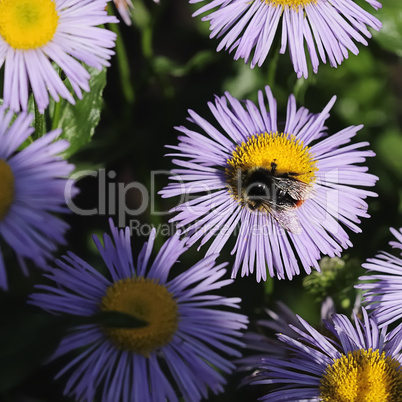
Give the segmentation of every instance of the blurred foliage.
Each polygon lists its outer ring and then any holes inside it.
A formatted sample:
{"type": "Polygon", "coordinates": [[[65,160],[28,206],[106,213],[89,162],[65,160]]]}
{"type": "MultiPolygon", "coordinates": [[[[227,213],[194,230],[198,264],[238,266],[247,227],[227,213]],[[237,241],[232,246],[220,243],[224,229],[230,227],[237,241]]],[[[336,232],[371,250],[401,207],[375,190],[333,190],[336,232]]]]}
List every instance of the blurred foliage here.
{"type": "Polygon", "coordinates": [[[333,299],[337,313],[342,313],[351,316],[356,300],[359,301],[358,293],[354,287],[357,282],[359,276],[363,274],[364,270],[358,260],[351,260],[346,254],[343,259],[336,257],[335,258],[323,257],[320,263],[321,272],[314,271],[309,275],[304,277],[303,286],[314,298],[317,303],[323,303],[329,295],[333,299]]]}
{"type": "Polygon", "coordinates": [[[400,56],[402,56],[402,12],[400,0],[385,0],[383,8],[378,13],[378,17],[383,24],[381,31],[373,33],[375,39],[383,48],[400,56]]]}
{"type": "MultiPolygon", "coordinates": [[[[255,277],[239,278],[225,291],[228,296],[240,296],[243,300],[242,311],[253,319],[264,318],[264,308],[280,299],[314,325],[320,322],[320,303],[326,294],[333,297],[337,306],[349,313],[356,296],[352,285],[359,275],[360,264],[381,249],[386,249],[390,238],[389,227],[400,227],[402,206],[402,62],[402,2],[398,0],[384,0],[384,9],[376,13],[385,26],[366,47],[359,44],[360,55],[352,55],[337,69],[321,64],[317,75],[310,74],[309,78],[297,80],[287,54],[281,56],[274,49],[262,67],[252,69],[241,60],[233,61],[232,54],[215,51],[219,40],[209,38],[209,24],[191,16],[197,7],[185,1],[164,0],[158,5],[149,0],[134,0],[133,26],[120,25],[113,28],[120,36],[111,68],[98,72],[91,70],[91,90],[75,107],[62,100],[52,104],[43,118],[47,128],[63,127],[63,136],[73,143],[67,155],[78,169],[100,167],[116,173],[113,179],[106,177],[106,183],[101,183],[99,176],[88,176],[79,181],[80,192],[74,203],[84,209],[98,208],[100,188],[106,184],[107,200],[121,201],[123,195],[130,209],[138,209],[142,202],[139,192],[133,189],[123,193],[116,191],[117,184],[140,182],[148,188],[152,206],[139,215],[119,217],[129,226],[131,219],[138,219],[142,224],[167,225],[170,210],[179,200],[159,198],[157,192],[167,184],[170,159],[164,157],[166,144],[177,144],[177,132],[172,127],[186,123],[187,110],[191,108],[207,118],[212,118],[206,103],[226,91],[239,98],[256,100],[258,91],[269,83],[277,100],[280,120],[284,121],[287,97],[294,92],[298,102],[317,114],[334,94],[338,99],[327,122],[329,132],[333,133],[349,125],[365,124],[355,141],[369,141],[377,156],[368,161],[369,170],[380,178],[375,190],[380,197],[368,200],[371,219],[363,220],[360,234],[350,233],[353,248],[347,250],[348,259],[322,260],[323,274],[301,275],[290,281],[271,279],[266,283],[256,283],[255,277]]],[[[53,378],[63,365],[63,361],[49,365],[41,365],[60,339],[62,327],[55,318],[26,305],[25,300],[35,284],[43,281],[39,271],[32,269],[29,278],[22,275],[10,254],[6,259],[10,278],[10,292],[0,294],[2,329],[0,357],[9,369],[0,382],[0,399],[6,401],[72,401],[62,396],[63,380],[53,382],[53,378]]],[[[108,203],[106,210],[98,215],[78,216],[72,214],[67,219],[71,226],[68,239],[70,249],[100,270],[105,268],[89,236],[108,230],[107,217],[110,212],[108,203]]],[[[236,375],[228,379],[227,393],[211,397],[211,401],[245,401],[249,396],[244,389],[237,390],[239,379],[236,375]]],[[[206,249],[205,245],[200,252],[193,248],[180,258],[183,270],[203,256],[206,249]]],[[[233,262],[230,251],[233,241],[223,250],[219,260],[233,262]]],[[[147,234],[144,229],[141,238],[134,237],[134,254],[138,252],[147,234]]],[[[160,231],[156,242],[159,247],[167,237],[160,231]]]]}

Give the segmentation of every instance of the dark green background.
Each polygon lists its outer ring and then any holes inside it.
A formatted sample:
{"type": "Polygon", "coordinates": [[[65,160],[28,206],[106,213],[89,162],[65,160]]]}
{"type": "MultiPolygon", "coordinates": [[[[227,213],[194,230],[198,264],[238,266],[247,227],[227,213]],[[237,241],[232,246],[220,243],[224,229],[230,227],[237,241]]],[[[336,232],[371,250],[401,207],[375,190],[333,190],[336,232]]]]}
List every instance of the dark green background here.
{"type": "MultiPolygon", "coordinates": [[[[219,41],[208,39],[208,24],[190,16],[197,7],[188,5],[186,1],[161,0],[161,5],[155,5],[151,0],[135,1],[134,26],[119,24],[120,38],[127,54],[128,68],[120,68],[119,62],[125,61],[121,53],[112,59],[112,68],[94,77],[92,98],[87,98],[77,109],[63,103],[59,123],[67,129],[66,134],[73,144],[70,160],[77,165],[77,170],[104,168],[115,171],[118,177],[108,182],[127,183],[137,180],[149,188],[152,171],[169,170],[172,166],[169,158],[164,157],[166,144],[177,144],[176,125],[186,125],[187,109],[192,109],[213,122],[206,103],[227,90],[240,99],[257,99],[257,91],[269,83],[278,102],[279,120],[284,120],[288,94],[295,93],[299,106],[304,105],[317,114],[335,93],[338,97],[327,124],[331,134],[349,125],[365,124],[353,141],[369,141],[377,156],[367,161],[370,171],[380,178],[375,190],[380,197],[369,200],[369,212],[372,217],[361,222],[362,234],[349,233],[355,247],[343,253],[347,258],[345,267],[328,279],[314,282],[318,287],[309,292],[303,285],[304,274],[291,281],[270,280],[266,283],[256,283],[255,277],[237,278],[234,284],[222,292],[228,295],[237,295],[243,299],[242,308],[252,321],[264,317],[263,308],[272,307],[275,300],[282,300],[314,325],[320,322],[320,301],[325,294],[334,297],[339,311],[349,314],[355,298],[353,286],[362,270],[359,264],[382,249],[389,251],[390,227],[401,227],[402,137],[401,133],[402,103],[402,6],[399,0],[384,0],[384,10],[372,13],[382,20],[385,28],[369,42],[369,48],[359,45],[360,55],[352,55],[337,69],[321,64],[317,75],[310,74],[308,79],[297,80],[287,54],[276,56],[276,49],[261,68],[250,69],[242,60],[234,61],[228,52],[215,53],[219,41]],[[103,107],[100,97],[106,79],[103,107]],[[97,112],[102,108],[99,125],[93,130],[99,119],[97,112]],[[88,120],[88,107],[95,107],[88,120]]],[[[34,284],[43,281],[38,270],[32,269],[30,277],[23,277],[12,255],[6,255],[11,290],[0,293],[0,401],[71,401],[62,397],[63,379],[55,382],[51,379],[67,360],[62,360],[43,366],[42,361],[55,347],[62,333],[54,318],[24,303],[34,284]]],[[[102,262],[90,240],[92,233],[102,234],[108,227],[107,216],[84,217],[71,215],[67,219],[71,225],[67,247],[102,270],[102,262]]],[[[257,387],[238,390],[239,376],[230,377],[226,393],[209,399],[213,401],[250,401],[262,394],[257,387]]],[[[79,181],[80,192],[75,203],[83,208],[96,208],[98,200],[98,182],[94,177],[79,181]]],[[[156,192],[167,184],[167,175],[159,175],[156,184],[155,199],[158,210],[167,211],[178,202],[174,199],[161,199],[156,192]]],[[[180,259],[183,270],[204,256],[207,246],[198,252],[195,247],[180,259]]],[[[147,209],[139,218],[142,223],[158,225],[166,222],[170,216],[154,216],[147,209]]],[[[131,208],[139,207],[141,200],[137,192],[129,191],[126,201],[131,208]]],[[[229,270],[234,258],[230,255],[233,239],[223,251],[218,261],[229,261],[229,270]]],[[[134,252],[136,256],[145,238],[134,238],[134,252]]],[[[47,116],[48,130],[52,122],[55,105],[51,105],[47,116]]],[[[166,238],[159,236],[156,241],[158,249],[166,238]]]]}

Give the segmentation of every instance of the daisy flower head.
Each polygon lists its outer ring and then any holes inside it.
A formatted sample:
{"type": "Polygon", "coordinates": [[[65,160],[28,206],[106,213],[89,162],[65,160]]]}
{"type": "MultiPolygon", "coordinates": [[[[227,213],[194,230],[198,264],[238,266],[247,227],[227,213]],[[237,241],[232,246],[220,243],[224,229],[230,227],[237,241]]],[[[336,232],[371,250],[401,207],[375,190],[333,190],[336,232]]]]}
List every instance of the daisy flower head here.
{"type": "Polygon", "coordinates": [[[332,257],[351,245],[345,226],[355,232],[359,232],[360,217],[368,217],[365,197],[377,195],[360,187],[373,186],[378,178],[366,172],[367,168],[358,164],[364,162],[366,157],[374,156],[373,151],[362,149],[369,144],[365,142],[350,144],[351,139],[362,126],[352,126],[328,136],[324,124],[335,101],[335,96],[319,114],[313,114],[303,107],[298,109],[293,94],[289,97],[285,124],[280,130],[277,118],[277,104],[268,86],[264,89],[268,100],[268,111],[265,104],[263,92],[258,93],[258,106],[248,99],[243,104],[228,93],[223,97],[216,97],[214,103],[210,102],[208,106],[221,128],[216,128],[207,120],[190,110],[190,120],[197,128],[176,127],[181,133],[178,146],[168,146],[175,150],[173,163],[180,168],[172,170],[171,182],[161,191],[162,197],[183,196],[191,195],[191,199],[171,209],[178,213],[172,220],[189,235],[189,246],[202,238],[201,245],[215,237],[206,255],[219,253],[232,233],[238,230],[236,243],[231,253],[236,255],[232,273],[233,278],[241,268],[241,276],[252,274],[256,268],[257,281],[265,280],[267,270],[271,277],[290,278],[300,273],[298,260],[308,274],[313,266],[319,271],[318,261],[323,253],[332,257]]]}
{"type": "Polygon", "coordinates": [[[145,321],[149,324],[142,328],[103,328],[94,324],[74,328],[61,342],[52,359],[77,349],[79,353],[56,377],[70,370],[70,376],[65,389],[66,394],[75,396],[79,401],[93,401],[96,394],[101,401],[149,402],[178,401],[177,388],[186,401],[198,401],[207,397],[208,388],[215,393],[222,392],[225,381],[222,373],[230,373],[234,367],[225,355],[239,357],[238,348],[243,344],[238,340],[247,323],[247,317],[229,310],[238,308],[239,298],[227,298],[210,292],[230,284],[233,280],[221,278],[226,273],[225,264],[215,265],[215,256],[203,259],[179,275],[171,277],[171,269],[186,248],[185,242],[176,234],[165,242],[154,260],[150,261],[155,235],[154,229],[134,264],[130,241],[130,229],[119,230],[110,222],[112,236],[104,234],[104,247],[95,236],[94,241],[105,263],[107,275],[103,275],[71,252],[57,263],[58,267],[47,276],[53,281],[52,285],[36,286],[41,292],[31,295],[31,303],[53,313],[90,316],[101,311],[120,311],[145,321]]]}
{"type": "MultiPolygon", "coordinates": [[[[66,223],[52,213],[65,213],[69,211],[65,204],[65,190],[67,178],[74,168],[58,155],[69,147],[69,143],[64,140],[55,141],[60,134],[61,130],[56,130],[46,134],[19,152],[18,147],[35,131],[30,125],[33,119],[32,114],[20,113],[12,125],[13,113],[1,107],[0,112],[0,238],[13,249],[23,270],[27,273],[24,260],[28,259],[33,261],[38,267],[47,268],[47,262],[52,256],[58,244],[65,244],[64,235],[68,227],[66,223]]],[[[7,289],[7,278],[4,260],[0,249],[0,288],[7,289]]],[[[72,195],[76,194],[76,189],[72,187],[72,195]]]]}
{"type": "Polygon", "coordinates": [[[75,105],[75,99],[63,82],[53,63],[61,69],[70,82],[77,97],[81,99],[83,90],[88,92],[90,75],[81,62],[100,70],[109,64],[108,60],[112,57],[116,34],[98,26],[103,24],[117,22],[116,17],[108,16],[106,10],[107,0],[0,0],[0,68],[4,63],[4,104],[15,111],[27,110],[29,93],[31,88],[39,110],[42,114],[49,103],[49,93],[56,102],[62,97],[75,105]]]}
{"type": "Polygon", "coordinates": [[[272,386],[271,390],[259,400],[272,402],[281,401],[369,402],[373,401],[395,402],[401,400],[402,390],[402,338],[401,327],[388,333],[384,327],[381,331],[377,324],[363,308],[363,320],[358,319],[354,314],[354,324],[343,314],[335,314],[330,321],[323,323],[331,336],[322,335],[299,316],[299,320],[303,328],[291,326],[294,335],[282,334],[276,335],[289,356],[282,358],[266,358],[262,360],[254,385],[261,384],[272,386]]]}
{"type": "MultiPolygon", "coordinates": [[[[277,301],[272,309],[265,309],[266,317],[255,322],[255,331],[250,330],[245,333],[242,339],[245,345],[244,352],[245,356],[237,361],[238,371],[245,371],[250,373],[241,381],[243,385],[251,383],[255,381],[261,371],[260,367],[263,360],[267,357],[278,359],[286,359],[291,356],[291,352],[287,349],[283,347],[283,343],[277,339],[276,334],[280,333],[292,337],[294,334],[294,328],[304,331],[304,328],[297,315],[284,303],[277,301]]],[[[331,318],[335,311],[334,301],[329,297],[322,303],[321,312],[322,323],[331,318]]]]}
{"type": "MultiPolygon", "coordinates": [[[[362,265],[368,271],[368,275],[363,276],[358,279],[361,283],[355,286],[364,291],[364,300],[374,316],[381,326],[388,325],[398,320],[402,320],[402,258],[386,252],[381,252],[374,258],[368,259],[366,263],[362,265]]],[[[395,237],[397,241],[391,241],[390,245],[395,248],[402,249],[402,228],[398,230],[391,228],[391,232],[395,237]]]]}
{"type": "Polygon", "coordinates": [[[124,22],[128,25],[132,25],[130,11],[134,8],[133,4],[131,0],[114,0],[114,2],[119,13],[124,22]]]}
{"type": "MultiPolygon", "coordinates": [[[[284,54],[288,46],[292,63],[298,78],[308,76],[308,70],[305,46],[307,47],[313,71],[317,73],[320,58],[324,64],[329,60],[331,66],[336,67],[342,63],[344,59],[348,58],[348,51],[357,55],[359,51],[355,41],[367,45],[367,38],[371,37],[368,27],[379,30],[382,26],[379,20],[356,4],[354,0],[200,0],[190,0],[190,3],[205,3],[193,16],[208,13],[202,19],[210,22],[211,38],[222,38],[217,50],[225,49],[231,52],[235,50],[234,59],[243,58],[247,64],[251,58],[251,67],[262,65],[271,49],[277,30],[281,29],[281,46],[279,52],[284,54]]],[[[382,4],[375,0],[365,0],[377,10],[382,4]]]]}
{"type": "Polygon", "coordinates": [[[273,310],[269,309],[264,310],[268,317],[257,321],[256,324],[257,331],[250,330],[245,333],[242,339],[245,345],[245,349],[250,352],[249,356],[243,357],[237,361],[239,371],[252,371],[251,375],[245,378],[244,383],[249,383],[255,380],[259,367],[260,362],[267,356],[278,358],[282,358],[288,355],[288,351],[282,347],[282,343],[273,334],[280,333],[290,335],[294,334],[289,324],[301,329],[303,328],[296,315],[285,303],[277,301],[273,310]]]}

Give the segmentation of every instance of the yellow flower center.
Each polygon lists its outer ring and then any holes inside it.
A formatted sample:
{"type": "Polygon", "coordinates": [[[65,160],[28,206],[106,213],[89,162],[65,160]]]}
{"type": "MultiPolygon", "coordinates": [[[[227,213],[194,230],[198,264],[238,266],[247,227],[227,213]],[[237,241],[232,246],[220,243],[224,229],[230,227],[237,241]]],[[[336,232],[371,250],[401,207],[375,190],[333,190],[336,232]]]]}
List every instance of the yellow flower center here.
{"type": "Polygon", "coordinates": [[[102,300],[101,309],[104,311],[117,311],[129,314],[136,318],[141,319],[148,322],[148,325],[141,328],[108,328],[104,330],[115,345],[119,348],[141,354],[146,357],[153,351],[169,343],[177,329],[178,325],[178,306],[172,295],[165,286],[157,283],[150,279],[141,277],[137,278],[127,278],[119,281],[110,286],[102,300]]]}
{"type": "Polygon", "coordinates": [[[25,50],[38,48],[49,42],[53,37],[57,29],[59,17],[56,11],[56,5],[54,0],[0,0],[0,35],[12,48],[25,50]]]}
{"type": "Polygon", "coordinates": [[[13,202],[14,198],[14,176],[12,171],[10,167],[4,160],[0,160],[0,221],[2,221],[6,215],[9,209],[13,202]]]}
{"type": "Polygon", "coordinates": [[[273,162],[277,165],[275,170],[277,175],[285,174],[291,172],[296,175],[298,180],[308,184],[314,183],[315,177],[314,172],[318,170],[315,166],[316,162],[309,151],[309,147],[304,147],[303,142],[296,140],[295,135],[273,132],[254,135],[249,138],[246,143],[244,142],[236,147],[232,154],[232,158],[227,160],[230,170],[235,171],[239,169],[245,171],[255,168],[263,168],[271,170],[273,162]]]}
{"type": "Polygon", "coordinates": [[[381,355],[378,350],[358,350],[348,353],[348,355],[335,360],[333,364],[328,366],[321,381],[320,394],[320,400],[327,402],[398,402],[402,401],[402,371],[401,364],[396,360],[389,356],[386,357],[383,351],[381,355]]]}
{"type": "Polygon", "coordinates": [[[269,5],[285,7],[290,7],[296,9],[303,8],[308,5],[312,3],[316,3],[318,1],[316,0],[260,0],[262,1],[269,5]]]}

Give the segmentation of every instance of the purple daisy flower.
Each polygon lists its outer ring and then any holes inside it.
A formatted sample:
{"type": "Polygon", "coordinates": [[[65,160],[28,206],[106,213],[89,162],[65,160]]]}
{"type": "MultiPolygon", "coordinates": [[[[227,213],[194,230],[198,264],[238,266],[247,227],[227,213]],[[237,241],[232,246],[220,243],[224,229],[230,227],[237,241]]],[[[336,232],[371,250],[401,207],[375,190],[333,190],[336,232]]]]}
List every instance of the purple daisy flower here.
{"type": "MultiPolygon", "coordinates": [[[[349,51],[357,55],[359,51],[355,41],[367,45],[365,37],[370,38],[371,34],[367,27],[379,30],[382,26],[379,20],[363,9],[352,0],[258,0],[254,1],[240,0],[207,0],[205,5],[195,12],[193,16],[208,13],[202,20],[210,22],[211,38],[215,37],[222,38],[217,50],[225,49],[231,52],[235,50],[234,59],[243,58],[247,64],[251,58],[251,68],[256,65],[261,66],[267,57],[280,23],[282,28],[280,53],[285,53],[287,46],[296,73],[298,78],[308,76],[308,70],[305,49],[306,44],[314,73],[318,71],[319,57],[324,64],[328,58],[331,66],[336,67],[342,63],[348,56],[349,51]]],[[[375,0],[365,0],[377,10],[382,4],[375,0]]],[[[206,0],[189,0],[193,4],[204,3],[206,0]]]]}
{"type": "Polygon", "coordinates": [[[328,136],[324,124],[335,101],[334,96],[321,113],[313,114],[303,107],[297,109],[294,95],[289,96],[286,121],[282,132],[278,132],[277,105],[268,85],[266,90],[269,112],[266,108],[262,91],[258,95],[259,108],[249,100],[242,103],[228,93],[207,104],[222,129],[216,128],[203,118],[191,110],[189,121],[195,124],[202,133],[181,126],[176,129],[183,133],[178,146],[168,146],[178,152],[170,155],[180,157],[172,162],[181,168],[172,171],[171,183],[161,191],[163,197],[198,195],[171,210],[180,213],[170,220],[189,234],[189,246],[202,238],[201,245],[215,237],[206,255],[218,253],[238,226],[240,227],[232,254],[236,254],[232,275],[236,276],[241,267],[241,276],[253,273],[256,266],[257,281],[265,280],[267,269],[271,277],[290,278],[300,273],[298,259],[308,274],[313,266],[319,271],[318,261],[323,253],[332,257],[340,255],[341,251],[352,245],[343,226],[360,233],[359,217],[368,217],[365,198],[377,194],[358,187],[375,185],[377,178],[367,172],[367,167],[356,165],[375,155],[372,151],[359,149],[368,146],[367,142],[350,144],[351,139],[362,126],[352,126],[328,136]]]}
{"type": "Polygon", "coordinates": [[[0,5],[0,67],[5,64],[4,83],[4,104],[15,111],[27,110],[28,106],[29,88],[31,88],[41,114],[49,103],[49,93],[57,103],[60,96],[75,105],[74,98],[51,63],[54,62],[65,74],[78,98],[82,99],[82,90],[89,91],[89,83],[90,75],[81,62],[100,70],[109,64],[108,60],[115,53],[110,49],[114,47],[116,35],[112,32],[97,26],[118,21],[115,17],[107,15],[106,8],[108,1],[104,0],[1,0],[0,5]]]}
{"type": "MultiPolygon", "coordinates": [[[[290,355],[290,351],[283,347],[283,343],[274,335],[278,333],[292,337],[294,333],[293,327],[303,331],[304,328],[300,321],[298,316],[284,303],[277,301],[273,310],[267,309],[265,311],[268,317],[257,321],[256,322],[257,331],[247,331],[244,335],[242,339],[245,344],[245,350],[249,351],[248,355],[238,360],[238,371],[252,372],[243,379],[242,384],[249,384],[255,381],[259,374],[262,361],[267,357],[279,359],[287,359],[290,355]]],[[[335,313],[335,307],[332,299],[329,297],[322,303],[321,312],[321,317],[324,322],[329,319],[335,313]]]]}
{"type": "Polygon", "coordinates": [[[252,383],[269,385],[273,388],[259,400],[276,401],[325,401],[330,402],[399,401],[402,394],[402,333],[400,327],[388,333],[384,327],[381,331],[375,322],[363,308],[363,321],[354,316],[354,325],[345,315],[335,314],[330,322],[323,322],[331,337],[323,335],[299,317],[300,323],[304,328],[289,325],[293,330],[293,335],[281,334],[277,335],[289,357],[285,358],[264,358],[259,367],[256,380],[252,383]]]}
{"type": "Polygon", "coordinates": [[[177,260],[186,249],[184,240],[180,240],[178,233],[166,241],[152,263],[150,259],[155,237],[155,229],[151,234],[148,242],[143,247],[134,266],[130,242],[130,229],[117,230],[110,221],[112,236],[104,235],[104,245],[94,236],[94,241],[105,263],[108,273],[106,277],[74,254],[69,253],[48,276],[54,285],[36,286],[42,291],[31,296],[31,303],[53,313],[90,316],[101,311],[115,310],[129,314],[148,322],[148,326],[138,329],[102,328],[96,325],[89,325],[73,328],[70,334],[63,339],[52,359],[78,349],[80,353],[58,374],[56,378],[68,371],[71,373],[64,392],[82,401],[92,401],[97,394],[102,401],[178,401],[175,386],[187,401],[197,401],[207,397],[208,387],[215,393],[222,392],[225,379],[217,370],[227,374],[235,367],[223,355],[241,356],[237,349],[243,344],[237,339],[248,322],[247,317],[226,309],[239,308],[240,298],[230,298],[208,293],[230,284],[233,280],[220,278],[226,273],[225,264],[215,265],[215,257],[211,256],[200,261],[178,276],[170,278],[170,271],[177,260]]]}
{"type": "MultiPolygon", "coordinates": [[[[28,272],[23,259],[31,259],[38,267],[47,268],[47,260],[51,258],[58,244],[65,244],[64,235],[69,226],[63,221],[53,214],[70,212],[65,205],[65,189],[67,178],[75,167],[57,155],[68,148],[69,142],[62,140],[53,142],[60,134],[61,130],[55,130],[38,139],[21,151],[17,151],[21,144],[33,133],[34,129],[30,125],[34,116],[22,112],[10,126],[13,116],[11,111],[5,113],[4,106],[0,111],[0,237],[13,249],[24,272],[28,272]]],[[[0,288],[7,289],[7,276],[2,254],[0,249],[0,288]]],[[[71,187],[72,195],[76,193],[76,188],[71,187]]]]}
{"type": "MultiPolygon", "coordinates": [[[[402,319],[402,307],[401,303],[402,295],[402,259],[386,252],[381,252],[374,258],[368,259],[366,263],[362,265],[371,274],[358,278],[363,282],[355,287],[365,290],[364,300],[368,308],[372,310],[372,313],[381,326],[388,325],[398,320],[402,319]]],[[[391,228],[391,232],[395,237],[397,241],[390,242],[390,245],[395,248],[402,249],[402,228],[398,230],[391,228]]]]}
{"type": "Polygon", "coordinates": [[[123,20],[127,25],[131,25],[132,24],[130,10],[135,9],[131,0],[114,0],[114,2],[120,15],[123,20]]]}
{"type": "Polygon", "coordinates": [[[237,361],[239,371],[252,371],[251,375],[247,376],[243,382],[245,384],[252,382],[257,375],[260,362],[267,356],[278,358],[283,358],[288,355],[288,351],[282,347],[282,343],[273,335],[277,333],[292,335],[293,331],[290,326],[290,324],[301,329],[303,328],[298,319],[297,315],[282,302],[276,302],[274,310],[268,309],[265,310],[268,318],[256,321],[258,332],[253,331],[249,331],[245,333],[242,339],[246,349],[252,353],[250,355],[242,358],[237,361]],[[271,336],[267,335],[266,332],[269,332],[271,336]]]}

